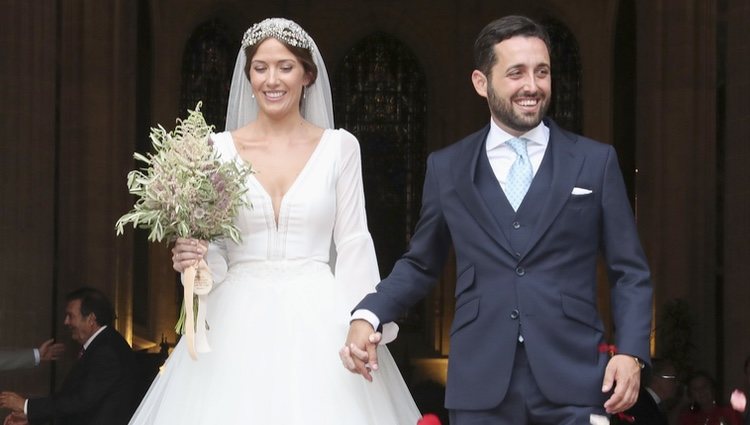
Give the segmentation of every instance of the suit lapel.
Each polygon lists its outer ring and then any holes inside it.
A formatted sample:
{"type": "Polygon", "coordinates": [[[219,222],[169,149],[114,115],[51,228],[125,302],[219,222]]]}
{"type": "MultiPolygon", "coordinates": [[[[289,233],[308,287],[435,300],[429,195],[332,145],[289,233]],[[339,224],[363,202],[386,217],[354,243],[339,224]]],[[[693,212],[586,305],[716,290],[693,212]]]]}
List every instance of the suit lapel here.
{"type": "Polygon", "coordinates": [[[102,344],[107,337],[107,333],[111,331],[109,326],[93,339],[80,358],[76,360],[63,382],[63,388],[76,388],[80,383],[83,373],[86,369],[92,355],[95,356],[95,352],[98,346],[102,344]]]}
{"type": "MultiPolygon", "coordinates": [[[[575,150],[575,140],[565,133],[550,119],[545,119],[545,124],[550,128],[550,137],[547,149],[548,156],[545,160],[552,160],[552,174],[551,183],[546,193],[535,192],[527,205],[536,205],[541,206],[540,215],[529,240],[525,253],[530,252],[545,233],[569,198],[576,181],[580,169],[583,164],[583,156],[575,150]]],[[[522,207],[527,203],[525,198],[522,207]]]]}
{"type": "MultiPolygon", "coordinates": [[[[477,183],[477,167],[480,156],[484,154],[485,141],[489,130],[489,124],[483,129],[476,133],[465,143],[452,168],[452,172],[457,194],[479,225],[490,237],[511,254],[514,252],[496,220],[479,193],[477,183]]],[[[498,185],[497,190],[501,191],[498,185]]]]}

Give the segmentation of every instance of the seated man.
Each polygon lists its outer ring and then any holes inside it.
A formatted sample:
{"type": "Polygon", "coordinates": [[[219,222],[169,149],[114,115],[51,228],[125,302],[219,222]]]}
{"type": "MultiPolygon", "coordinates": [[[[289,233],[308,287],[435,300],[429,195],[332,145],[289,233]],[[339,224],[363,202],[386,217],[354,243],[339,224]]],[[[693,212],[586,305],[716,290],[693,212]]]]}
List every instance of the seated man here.
{"type": "Polygon", "coordinates": [[[10,408],[16,418],[25,414],[31,424],[46,422],[53,419],[57,425],[127,424],[136,406],[135,393],[135,369],[133,352],[127,342],[111,325],[114,317],[112,305],[100,291],[90,288],[83,288],[70,293],[66,298],[67,302],[65,324],[71,332],[72,338],[82,344],[81,355],[68,374],[59,391],[48,397],[26,399],[13,392],[0,392],[0,408],[10,408]]]}
{"type": "Polygon", "coordinates": [[[39,365],[41,361],[48,361],[57,360],[64,351],[64,344],[60,343],[55,344],[53,339],[49,339],[41,344],[38,348],[16,349],[17,350],[7,349],[0,349],[0,371],[26,368],[30,368],[39,365]]]}

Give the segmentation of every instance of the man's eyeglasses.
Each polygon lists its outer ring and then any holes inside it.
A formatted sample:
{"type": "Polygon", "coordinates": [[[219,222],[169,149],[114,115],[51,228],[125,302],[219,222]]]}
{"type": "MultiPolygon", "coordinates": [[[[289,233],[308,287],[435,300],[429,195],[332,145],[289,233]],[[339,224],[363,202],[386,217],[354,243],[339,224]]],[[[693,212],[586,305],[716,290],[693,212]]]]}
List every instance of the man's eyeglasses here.
{"type": "Polygon", "coordinates": [[[669,375],[666,374],[662,375],[655,375],[658,377],[664,379],[673,381],[677,381],[678,379],[679,378],[675,375],[669,375]]]}

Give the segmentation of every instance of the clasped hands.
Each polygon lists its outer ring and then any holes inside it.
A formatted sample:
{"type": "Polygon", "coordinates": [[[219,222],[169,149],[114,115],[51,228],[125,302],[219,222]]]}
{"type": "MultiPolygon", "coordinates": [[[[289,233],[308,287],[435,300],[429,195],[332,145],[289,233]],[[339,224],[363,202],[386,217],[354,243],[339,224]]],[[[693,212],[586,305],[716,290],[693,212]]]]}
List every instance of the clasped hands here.
{"type": "Polygon", "coordinates": [[[340,358],[345,368],[353,373],[362,375],[367,380],[372,382],[372,372],[378,371],[377,352],[377,347],[382,337],[381,333],[375,331],[370,323],[365,320],[360,319],[356,319],[351,322],[345,345],[339,351],[340,358]]]}
{"type": "MultiPolygon", "coordinates": [[[[637,400],[640,387],[640,376],[641,368],[631,355],[617,354],[610,359],[607,365],[602,385],[602,393],[613,392],[604,405],[606,412],[610,414],[620,413],[631,407],[637,400]]],[[[377,354],[377,346],[381,338],[381,334],[375,331],[370,323],[364,320],[356,319],[351,322],[345,345],[338,353],[345,368],[351,372],[362,375],[368,381],[372,381],[372,372],[378,371],[377,354]]]]}

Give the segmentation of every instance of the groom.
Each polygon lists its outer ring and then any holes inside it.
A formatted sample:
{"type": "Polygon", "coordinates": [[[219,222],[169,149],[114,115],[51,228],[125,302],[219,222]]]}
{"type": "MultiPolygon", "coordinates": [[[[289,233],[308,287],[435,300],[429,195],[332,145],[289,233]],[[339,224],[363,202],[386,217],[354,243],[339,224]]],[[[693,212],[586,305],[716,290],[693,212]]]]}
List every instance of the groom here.
{"type": "Polygon", "coordinates": [[[592,415],[621,412],[634,404],[639,391],[640,369],[648,359],[652,293],[649,270],[640,244],[614,148],[563,130],[545,116],[551,97],[550,41],[544,28],[526,17],[508,16],[490,23],[479,33],[474,49],[476,68],[471,77],[476,92],[488,100],[491,122],[478,132],[429,156],[425,180],[421,215],[409,248],[386,278],[356,306],[345,348],[340,353],[346,367],[370,380],[377,367],[376,346],[379,325],[393,320],[428,293],[440,275],[451,244],[455,248],[457,277],[455,290],[456,306],[451,332],[451,346],[445,402],[453,424],[588,424],[592,415]],[[604,328],[597,307],[597,258],[604,258],[609,276],[616,349],[604,349],[604,328]]]}

